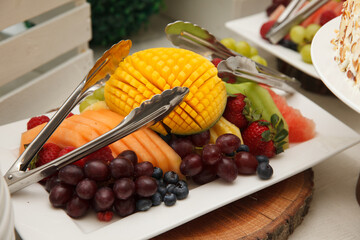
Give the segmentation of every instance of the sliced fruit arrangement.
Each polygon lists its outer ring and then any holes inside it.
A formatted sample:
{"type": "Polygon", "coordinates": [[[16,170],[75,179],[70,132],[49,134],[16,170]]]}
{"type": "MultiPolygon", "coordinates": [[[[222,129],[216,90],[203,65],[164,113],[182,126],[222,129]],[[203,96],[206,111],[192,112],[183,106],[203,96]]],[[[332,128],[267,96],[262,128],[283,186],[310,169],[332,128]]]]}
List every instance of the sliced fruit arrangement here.
{"type": "MultiPolygon", "coordinates": [[[[299,52],[303,61],[307,63],[312,63],[310,51],[311,45],[312,40],[318,30],[326,23],[341,14],[343,2],[342,0],[330,0],[307,18],[303,22],[298,25],[293,26],[290,30],[288,35],[284,39],[279,42],[279,44],[285,47],[299,52]]],[[[260,34],[262,38],[266,39],[266,35],[269,30],[273,25],[289,3],[289,0],[273,0],[271,5],[267,9],[266,11],[269,18],[267,22],[263,23],[260,30],[260,34]]],[[[306,1],[304,5],[309,4],[306,1]]]]}
{"type": "Polygon", "coordinates": [[[226,92],[224,84],[221,79],[217,76],[217,70],[211,62],[202,56],[188,50],[173,48],[155,48],[141,51],[126,57],[105,85],[105,100],[110,109],[124,116],[128,114],[133,109],[139,106],[142,102],[163,91],[178,86],[182,86],[190,88],[190,92],[183,102],[172,112],[160,122],[151,128],[164,135],[168,133],[166,129],[169,129],[171,133],[184,135],[200,132],[210,128],[221,116],[225,107],[226,101],[226,92]]]}
{"type": "MultiPolygon", "coordinates": [[[[102,109],[98,110],[90,110],[82,112],[80,115],[74,115],[64,120],[60,126],[56,130],[49,139],[47,142],[54,143],[60,147],[63,148],[70,146],[75,147],[79,147],[101,135],[118,125],[122,121],[123,117],[116,113],[106,109],[102,109]]],[[[145,128],[137,131],[130,135],[109,145],[114,157],[125,150],[130,150],[137,152],[140,162],[146,161],[151,162],[154,166],[159,167],[166,171],[172,170],[180,174],[179,167],[181,159],[156,133],[149,129],[145,128]]],[[[33,140],[45,125],[45,122],[23,133],[21,137],[20,150],[20,154],[24,150],[24,146],[33,140]]]]}
{"type": "MultiPolygon", "coordinates": [[[[79,218],[86,214],[90,208],[96,211],[99,221],[110,221],[114,214],[123,217],[138,211],[145,211],[164,202],[165,206],[173,206],[177,200],[185,199],[190,192],[185,179],[190,180],[196,184],[204,184],[219,178],[227,182],[233,182],[240,175],[256,174],[259,178],[265,180],[271,178],[273,171],[268,160],[289,147],[289,143],[305,141],[315,136],[315,125],[313,121],[302,116],[300,112],[287,105],[286,100],[270,89],[252,82],[228,83],[218,77],[215,65],[220,59],[208,60],[187,50],[168,48],[156,48],[142,51],[126,57],[104,87],[97,90],[80,104],[80,114],[70,114],[59,126],[33,160],[29,168],[38,167],[51,161],[98,137],[117,126],[131,110],[152,96],[175,86],[186,86],[191,90],[184,102],[159,124],[153,126],[154,131],[148,128],[141,129],[63,168],[55,175],[42,181],[48,191],[51,204],[55,207],[64,208],[68,215],[74,218],[79,218]]],[[[32,118],[28,123],[28,130],[21,135],[20,154],[37,135],[50,119],[44,116],[32,118]]]]}

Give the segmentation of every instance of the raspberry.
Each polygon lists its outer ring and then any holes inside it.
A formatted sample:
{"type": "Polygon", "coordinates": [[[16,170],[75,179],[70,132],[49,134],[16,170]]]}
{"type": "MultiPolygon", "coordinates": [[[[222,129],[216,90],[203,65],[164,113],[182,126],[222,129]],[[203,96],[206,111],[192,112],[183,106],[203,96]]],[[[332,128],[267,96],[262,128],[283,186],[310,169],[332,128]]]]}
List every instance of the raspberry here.
{"type": "Polygon", "coordinates": [[[92,153],[84,158],[85,162],[92,160],[100,160],[104,162],[104,163],[108,163],[113,160],[113,157],[111,149],[107,146],[106,146],[92,153]]]}
{"type": "Polygon", "coordinates": [[[44,115],[42,115],[40,116],[34,117],[29,120],[27,124],[27,130],[31,129],[46,122],[49,122],[50,118],[44,115]]]}
{"type": "Polygon", "coordinates": [[[74,115],[74,114],[70,112],[66,118],[68,118],[74,115]]]}
{"type": "Polygon", "coordinates": [[[322,26],[328,22],[329,21],[336,17],[336,16],[335,12],[331,10],[326,10],[328,11],[324,11],[321,15],[320,18],[320,25],[322,26]]]}
{"type": "Polygon", "coordinates": [[[98,212],[97,215],[98,220],[108,222],[112,220],[113,216],[113,212],[111,211],[105,211],[103,212],[98,212]]]}
{"type": "MultiPolygon", "coordinates": [[[[68,147],[63,148],[60,152],[58,157],[60,157],[70,152],[75,149],[77,148],[70,146],[66,146],[68,147]]],[[[83,167],[85,165],[86,161],[87,160],[83,158],[73,163],[71,163],[80,167],[83,167]]]]}
{"type": "Polygon", "coordinates": [[[276,21],[274,20],[270,20],[272,21],[269,21],[265,23],[261,26],[260,33],[260,34],[263,39],[267,39],[266,36],[266,35],[270,29],[274,24],[276,21]]]}
{"type": "Polygon", "coordinates": [[[84,167],[85,163],[92,160],[99,160],[107,164],[114,159],[113,158],[113,157],[111,149],[107,146],[105,147],[100,149],[79,160],[73,163],[75,165],[76,165],[80,167],[84,167]]]}
{"type": "Polygon", "coordinates": [[[57,145],[53,143],[45,143],[41,150],[40,150],[38,154],[38,158],[36,163],[36,167],[38,167],[50,162],[58,157],[61,150],[61,148],[57,145]]]}

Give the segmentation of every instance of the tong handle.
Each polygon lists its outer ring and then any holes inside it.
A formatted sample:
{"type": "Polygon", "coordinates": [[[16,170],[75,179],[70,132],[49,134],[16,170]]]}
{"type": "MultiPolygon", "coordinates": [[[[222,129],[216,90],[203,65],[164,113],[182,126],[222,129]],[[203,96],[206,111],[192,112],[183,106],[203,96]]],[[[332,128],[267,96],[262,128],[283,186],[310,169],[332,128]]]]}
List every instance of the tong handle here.
{"type": "Polygon", "coordinates": [[[10,192],[13,193],[40,180],[53,174],[61,168],[86,156],[87,155],[120,139],[143,127],[151,125],[159,121],[169,114],[177,105],[181,103],[190,90],[185,87],[176,87],[172,89],[166,90],[162,94],[156,95],[151,99],[143,102],[139,107],[132,110],[129,115],[126,116],[122,122],[113,129],[97,138],[70,152],[44,165],[28,171],[18,171],[8,172],[6,179],[10,192]]]}

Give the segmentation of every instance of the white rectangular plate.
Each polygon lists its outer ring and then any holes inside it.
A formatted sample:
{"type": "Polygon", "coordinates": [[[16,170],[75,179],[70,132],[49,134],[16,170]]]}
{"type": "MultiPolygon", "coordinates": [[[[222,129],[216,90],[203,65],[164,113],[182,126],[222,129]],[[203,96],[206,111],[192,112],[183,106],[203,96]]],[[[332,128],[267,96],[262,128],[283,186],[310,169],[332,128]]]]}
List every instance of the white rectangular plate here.
{"type": "Polygon", "coordinates": [[[257,45],[261,48],[277,57],[287,63],[307,74],[315,78],[319,78],[318,74],[312,64],[310,64],[303,62],[299,53],[293,50],[284,47],[280,45],[275,45],[263,39],[260,35],[260,29],[263,23],[267,22],[268,17],[267,17],[265,12],[262,12],[246,17],[230,21],[225,23],[226,27],[249,41],[257,45]]]}
{"type": "MultiPolygon", "coordinates": [[[[234,183],[228,184],[219,180],[191,189],[188,199],[179,201],[172,207],[167,207],[163,204],[152,208],[146,212],[137,213],[122,219],[116,216],[110,223],[99,222],[94,214],[89,214],[85,218],[78,220],[70,219],[63,210],[51,208],[48,198],[48,194],[40,184],[34,184],[16,193],[12,197],[15,215],[15,226],[20,235],[25,239],[45,240],[50,239],[64,239],[91,240],[120,238],[129,239],[147,239],[162,233],[220,207],[281,181],[313,166],[331,156],[359,142],[360,135],[299,93],[287,96],[289,105],[300,109],[303,114],[316,122],[316,137],[309,141],[298,144],[293,144],[283,153],[270,161],[274,171],[274,175],[270,180],[262,181],[256,176],[239,176],[234,183]]],[[[26,125],[26,120],[0,126],[0,142],[1,170],[4,174],[17,157],[18,148],[21,132],[25,131],[26,125]]]]}

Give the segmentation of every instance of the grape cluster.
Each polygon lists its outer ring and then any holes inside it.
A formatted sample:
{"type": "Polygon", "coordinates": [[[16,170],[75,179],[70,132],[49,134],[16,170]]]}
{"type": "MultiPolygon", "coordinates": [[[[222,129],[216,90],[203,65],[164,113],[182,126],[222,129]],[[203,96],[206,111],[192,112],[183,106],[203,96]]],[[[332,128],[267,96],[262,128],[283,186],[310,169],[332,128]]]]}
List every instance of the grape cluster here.
{"type": "Polygon", "coordinates": [[[97,214],[99,220],[106,221],[110,221],[114,212],[122,218],[137,211],[144,211],[153,206],[158,206],[163,200],[166,206],[174,205],[177,199],[182,199],[186,198],[189,192],[185,181],[179,180],[179,176],[173,172],[167,172],[164,174],[160,168],[155,167],[149,162],[139,162],[136,155],[133,151],[127,150],[121,153],[108,164],[103,161],[94,159],[85,163],[83,168],[76,165],[68,165],[62,168],[58,173],[47,180],[45,187],[49,194],[50,203],[57,208],[64,208],[67,214],[73,218],[79,218],[85,215],[89,209],[93,209],[97,214]],[[172,190],[168,190],[170,184],[173,185],[172,190]],[[165,192],[163,188],[167,188],[165,192]]]}
{"type": "Polygon", "coordinates": [[[215,144],[209,143],[210,137],[209,131],[204,132],[186,137],[177,138],[170,141],[170,145],[182,158],[180,169],[181,173],[188,177],[191,177],[194,182],[198,184],[204,184],[212,181],[219,177],[227,182],[232,182],[237,178],[238,174],[248,175],[257,173],[261,179],[269,179],[272,175],[272,169],[266,156],[255,156],[249,152],[249,148],[245,145],[241,144],[241,140],[236,135],[228,133],[218,137],[215,144]]]}

